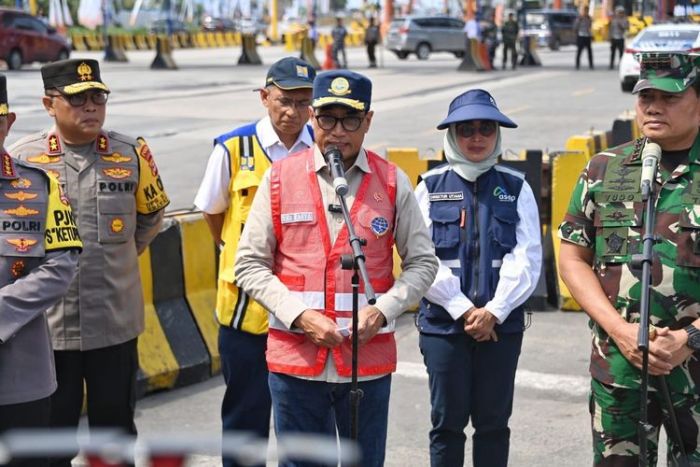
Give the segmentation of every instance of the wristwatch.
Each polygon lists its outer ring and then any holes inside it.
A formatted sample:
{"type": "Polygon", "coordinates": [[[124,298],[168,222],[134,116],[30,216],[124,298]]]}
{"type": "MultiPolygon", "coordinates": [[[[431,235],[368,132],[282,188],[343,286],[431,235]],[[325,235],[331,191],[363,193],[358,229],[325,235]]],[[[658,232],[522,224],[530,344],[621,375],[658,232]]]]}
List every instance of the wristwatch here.
{"type": "Polygon", "coordinates": [[[685,327],[684,329],[688,335],[688,340],[686,344],[691,350],[696,351],[700,351],[700,329],[691,324],[685,327]]]}

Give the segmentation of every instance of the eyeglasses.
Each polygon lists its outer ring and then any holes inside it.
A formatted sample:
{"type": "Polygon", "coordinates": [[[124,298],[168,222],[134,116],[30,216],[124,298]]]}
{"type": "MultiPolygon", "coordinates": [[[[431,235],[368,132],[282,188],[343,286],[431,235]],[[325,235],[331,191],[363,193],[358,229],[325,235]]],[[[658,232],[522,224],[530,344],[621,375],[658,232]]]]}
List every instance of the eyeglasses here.
{"type": "Polygon", "coordinates": [[[498,126],[497,122],[489,120],[483,120],[478,127],[472,123],[462,123],[457,125],[456,130],[458,135],[464,138],[470,138],[474,136],[477,131],[481,136],[485,137],[489,137],[495,133],[498,126]]]}
{"type": "Polygon", "coordinates": [[[84,92],[70,95],[61,93],[55,94],[46,94],[51,97],[61,97],[73,107],[81,107],[85,105],[89,95],[93,104],[98,105],[103,105],[107,103],[109,94],[103,91],[99,91],[95,92],[84,92]]]}
{"type": "Polygon", "coordinates": [[[339,121],[342,127],[345,131],[352,132],[357,131],[360,127],[363,121],[363,117],[353,115],[344,117],[341,118],[329,115],[316,115],[315,118],[320,128],[324,130],[333,130],[339,121]]]}
{"type": "Polygon", "coordinates": [[[297,111],[301,111],[307,109],[311,104],[311,100],[296,100],[289,98],[280,97],[273,100],[281,107],[288,109],[293,109],[297,111]]]}

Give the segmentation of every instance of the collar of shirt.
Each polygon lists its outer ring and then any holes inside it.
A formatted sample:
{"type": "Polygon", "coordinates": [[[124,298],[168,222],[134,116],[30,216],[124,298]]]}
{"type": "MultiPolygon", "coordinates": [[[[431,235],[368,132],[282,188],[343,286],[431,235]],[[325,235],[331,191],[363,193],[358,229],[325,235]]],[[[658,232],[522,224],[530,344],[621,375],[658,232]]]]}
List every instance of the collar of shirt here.
{"type": "Polygon", "coordinates": [[[271,160],[274,161],[282,159],[288,155],[308,148],[313,145],[313,141],[306,125],[305,124],[297,139],[291,148],[287,149],[285,145],[280,140],[272,124],[269,116],[267,116],[256,123],[256,134],[263,149],[271,160]]]}
{"type": "MultiPolygon", "coordinates": [[[[353,171],[354,167],[366,173],[370,173],[372,169],[370,169],[366,152],[364,148],[361,148],[356,159],[354,163],[347,172],[353,171]]],[[[314,144],[314,168],[317,173],[324,168],[328,166],[328,172],[330,172],[330,168],[326,162],[326,161],[318,146],[314,144]]]]}

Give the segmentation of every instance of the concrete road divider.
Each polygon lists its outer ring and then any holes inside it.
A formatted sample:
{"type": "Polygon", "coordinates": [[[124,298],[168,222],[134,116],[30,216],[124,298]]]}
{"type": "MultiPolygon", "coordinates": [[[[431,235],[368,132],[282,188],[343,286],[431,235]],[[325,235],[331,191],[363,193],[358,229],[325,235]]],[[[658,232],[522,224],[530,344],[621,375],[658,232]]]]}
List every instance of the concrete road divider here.
{"type": "Polygon", "coordinates": [[[242,34],[242,53],[238,60],[238,65],[262,65],[262,61],[258,54],[257,50],[257,46],[256,42],[255,35],[251,34],[242,34]]]}
{"type": "Polygon", "coordinates": [[[521,41],[521,58],[519,62],[519,66],[541,66],[541,61],[538,55],[537,50],[537,42],[534,36],[525,36],[521,41]]]}
{"type": "Polygon", "coordinates": [[[150,246],[151,264],[153,283],[153,302],[161,325],[178,363],[179,370],[175,385],[180,386],[202,381],[211,375],[211,359],[199,329],[192,315],[185,296],[184,275],[184,266],[179,222],[172,220],[170,226],[161,231],[150,246]]]}
{"type": "Polygon", "coordinates": [[[314,69],[319,70],[322,68],[315,55],[315,54],[313,41],[308,37],[304,37],[301,41],[301,51],[300,58],[310,64],[314,69]]]}
{"type": "Polygon", "coordinates": [[[641,136],[640,130],[636,122],[635,114],[633,113],[626,112],[614,120],[611,134],[610,147],[614,147],[633,140],[641,136]]]}
{"type": "Polygon", "coordinates": [[[107,42],[106,46],[104,50],[104,55],[103,59],[108,62],[128,62],[128,59],[126,55],[120,35],[114,35],[112,34],[107,36],[107,42]]]}
{"type": "Polygon", "coordinates": [[[167,36],[162,35],[157,37],[156,51],[156,55],[150,66],[151,69],[168,69],[175,70],[178,68],[172,55],[172,46],[170,40],[167,36]]]}
{"type": "MultiPolygon", "coordinates": [[[[563,220],[580,173],[590,158],[583,150],[574,152],[564,152],[550,155],[551,175],[551,196],[552,214],[551,229],[555,264],[557,264],[559,258],[560,240],[557,235],[558,227],[563,220]]],[[[557,273],[558,288],[561,310],[580,311],[580,307],[574,299],[566,286],[557,273]]]]}

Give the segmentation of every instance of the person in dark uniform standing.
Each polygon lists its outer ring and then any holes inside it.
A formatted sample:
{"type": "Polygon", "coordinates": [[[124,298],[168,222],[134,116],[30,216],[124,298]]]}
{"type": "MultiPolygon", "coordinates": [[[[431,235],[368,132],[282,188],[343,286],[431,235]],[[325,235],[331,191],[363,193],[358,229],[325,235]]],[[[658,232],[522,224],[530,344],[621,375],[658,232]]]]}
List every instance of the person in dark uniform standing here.
{"type": "Polygon", "coordinates": [[[365,36],[364,40],[366,47],[367,54],[370,68],[377,68],[376,54],[375,53],[377,44],[381,41],[381,36],[379,26],[375,22],[375,18],[370,16],[368,25],[365,31],[365,36]]]}
{"type": "Polygon", "coordinates": [[[535,289],[540,273],[542,257],[538,208],[532,190],[521,172],[496,164],[501,152],[501,128],[516,128],[516,124],[499,110],[493,97],[487,91],[476,89],[465,92],[451,102],[447,116],[436,128],[446,130],[443,146],[448,163],[425,173],[415,192],[426,224],[431,231],[439,266],[437,277],[421,302],[418,316],[419,344],[428,371],[431,399],[430,457],[432,467],[464,466],[465,428],[470,420],[475,430],[472,455],[474,467],[506,467],[508,460],[510,431],[508,423],[512,410],[515,374],[523,338],[524,324],[523,304],[535,289]]]}
{"type": "Polygon", "coordinates": [[[519,26],[513,13],[509,13],[507,21],[503,25],[501,30],[503,45],[502,67],[505,71],[508,59],[508,55],[510,51],[512,69],[515,70],[517,65],[517,43],[519,32],[519,26]]]}
{"type": "MultiPolygon", "coordinates": [[[[90,426],[118,428],[129,434],[136,434],[134,417],[138,363],[137,338],[145,328],[144,307],[138,257],[158,233],[168,200],[152,154],[145,140],[103,130],[109,90],[101,79],[98,61],[86,59],[71,59],[44,65],[41,70],[45,93],[42,104],[56,123],[52,128],[22,138],[10,149],[18,159],[39,167],[56,176],[69,198],[75,213],[84,245],[78,268],[78,274],[65,297],[48,311],[56,365],[58,387],[52,398],[51,427],[77,427],[82,407],[84,384],[87,391],[87,413],[90,426]]],[[[52,465],[70,467],[71,458],[52,459],[52,465]]]]}
{"type": "MultiPolygon", "coordinates": [[[[7,430],[45,428],[49,427],[50,397],[57,387],[52,347],[45,312],[64,295],[75,275],[79,252],[82,247],[70,206],[60,189],[58,182],[44,172],[12,158],[3,146],[16,116],[9,111],[5,75],[0,75],[0,263],[0,435],[7,430]]],[[[48,465],[47,458],[15,459],[5,465],[33,467],[48,465]]]]}

